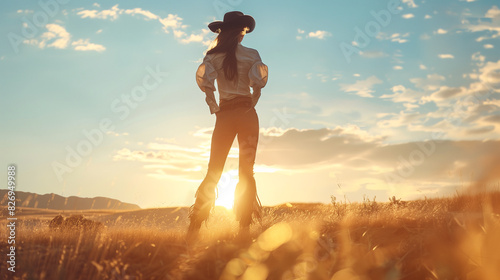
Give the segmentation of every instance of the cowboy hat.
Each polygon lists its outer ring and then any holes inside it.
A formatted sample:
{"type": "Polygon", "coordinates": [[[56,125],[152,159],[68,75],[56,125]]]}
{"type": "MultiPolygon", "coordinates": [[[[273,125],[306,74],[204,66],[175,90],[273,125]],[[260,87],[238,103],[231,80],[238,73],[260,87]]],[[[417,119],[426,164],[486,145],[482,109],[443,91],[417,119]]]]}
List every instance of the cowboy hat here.
{"type": "Polygon", "coordinates": [[[223,21],[214,21],[208,25],[209,29],[213,32],[218,33],[225,28],[230,27],[247,27],[248,29],[246,33],[252,32],[255,27],[255,22],[254,18],[248,15],[244,15],[242,12],[236,11],[228,12],[224,15],[223,21]]]}

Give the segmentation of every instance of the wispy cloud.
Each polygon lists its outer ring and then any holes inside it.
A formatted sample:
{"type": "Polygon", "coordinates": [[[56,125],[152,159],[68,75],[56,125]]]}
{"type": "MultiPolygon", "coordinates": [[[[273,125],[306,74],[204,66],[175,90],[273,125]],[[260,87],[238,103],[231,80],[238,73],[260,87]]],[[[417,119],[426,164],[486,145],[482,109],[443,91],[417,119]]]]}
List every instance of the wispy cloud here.
{"type": "Polygon", "coordinates": [[[478,23],[474,24],[467,23],[466,29],[471,32],[484,32],[489,35],[477,37],[476,41],[480,42],[484,40],[494,39],[500,37],[500,10],[497,6],[493,6],[486,12],[485,17],[491,19],[491,22],[478,21],[478,23]],[[494,33],[490,35],[489,33],[494,33]]]}
{"type": "Polygon", "coordinates": [[[65,28],[59,25],[55,24],[47,24],[46,27],[48,31],[42,34],[40,44],[45,45],[48,41],[47,47],[52,47],[56,48],[63,49],[67,47],[70,40],[71,36],[66,30],[65,28]]]}
{"type": "Polygon", "coordinates": [[[490,18],[500,18],[500,10],[497,6],[493,6],[492,8],[488,10],[485,16],[485,17],[490,18]]]}
{"type": "Polygon", "coordinates": [[[381,82],[383,81],[379,80],[376,76],[371,76],[364,80],[359,80],[357,81],[353,84],[340,84],[342,90],[346,92],[353,92],[357,95],[361,96],[362,97],[373,97],[372,93],[374,92],[373,87],[374,85],[383,83],[381,82]]]}
{"type": "MultiPolygon", "coordinates": [[[[398,144],[383,144],[384,137],[372,138],[364,137],[362,129],[350,130],[343,127],[312,129],[299,130],[292,128],[279,135],[271,136],[262,136],[268,144],[259,153],[259,160],[262,164],[282,170],[295,170],[301,172],[308,172],[320,168],[330,169],[335,167],[336,173],[353,178],[349,183],[354,184],[362,179],[369,180],[377,184],[380,189],[388,189],[387,184],[405,183],[406,180],[412,180],[412,184],[434,185],[441,188],[452,184],[457,176],[459,177],[464,171],[473,173],[489,170],[488,166],[492,158],[491,151],[500,149],[500,141],[452,141],[446,140],[425,142],[421,141],[398,144]],[[412,161],[411,157],[415,156],[417,152],[420,160],[425,161],[411,167],[413,171],[403,175],[397,170],[405,164],[404,160],[412,161]]],[[[391,116],[400,123],[386,123],[391,126],[396,125],[407,126],[422,118],[421,114],[407,114],[403,113],[398,116],[391,116]]],[[[497,174],[488,180],[498,180],[500,175],[497,174]]],[[[435,124],[436,128],[446,126],[446,124],[435,124]]]]}
{"type": "Polygon", "coordinates": [[[106,49],[104,46],[97,44],[89,42],[89,39],[79,39],[75,41],[71,42],[71,34],[67,31],[65,27],[57,24],[48,24],[44,27],[48,30],[41,34],[38,38],[34,38],[29,40],[25,40],[23,43],[36,46],[42,49],[46,48],[67,49],[71,45],[74,50],[81,51],[96,51],[101,52],[106,49]]]}
{"type": "Polygon", "coordinates": [[[308,33],[308,37],[312,38],[323,39],[332,35],[330,32],[325,31],[321,30],[316,30],[318,31],[310,32],[308,33]]]}
{"type": "Polygon", "coordinates": [[[189,34],[185,31],[187,27],[183,22],[183,18],[175,14],[169,14],[163,18],[152,12],[141,8],[125,9],[120,9],[118,3],[109,9],[97,10],[81,10],[76,13],[82,18],[87,18],[109,20],[113,21],[123,14],[133,16],[139,15],[143,20],[157,20],[165,33],[173,33],[175,38],[180,42],[184,44],[195,42],[207,45],[207,41],[206,36],[209,32],[203,28],[197,35],[193,33],[189,34]]]}
{"type": "Polygon", "coordinates": [[[299,28],[297,31],[296,39],[298,40],[302,40],[303,39],[303,35],[305,32],[305,31],[299,28]]]}
{"type": "Polygon", "coordinates": [[[82,10],[76,13],[82,17],[83,18],[92,18],[105,19],[116,20],[120,14],[124,11],[118,8],[118,4],[117,4],[112,7],[113,8],[97,11],[99,10],[82,10]]]}
{"type": "Polygon", "coordinates": [[[91,43],[90,44],[89,39],[84,39],[86,40],[80,39],[79,40],[72,42],[72,46],[73,46],[75,50],[80,51],[94,51],[101,52],[107,49],[102,45],[91,43]]]}
{"type": "Polygon", "coordinates": [[[440,28],[438,30],[434,31],[434,34],[447,34],[448,32],[447,30],[440,28]]]}
{"type": "Polygon", "coordinates": [[[454,59],[454,56],[451,54],[439,54],[438,57],[442,59],[454,59]]]}
{"type": "Polygon", "coordinates": [[[412,89],[406,88],[405,86],[401,85],[396,85],[391,88],[393,94],[385,94],[379,97],[385,99],[390,99],[394,102],[408,102],[412,103],[417,101],[422,97],[423,93],[412,89]]]}
{"type": "Polygon", "coordinates": [[[377,126],[383,128],[394,128],[406,126],[411,123],[416,124],[421,119],[425,117],[425,115],[420,113],[408,113],[404,111],[400,111],[398,114],[394,113],[387,115],[391,118],[385,120],[386,116],[382,117],[385,118],[377,122],[377,126]]]}
{"type": "Polygon", "coordinates": [[[404,43],[408,42],[408,38],[410,34],[409,32],[402,34],[398,33],[394,33],[391,35],[381,32],[379,32],[376,37],[379,40],[390,40],[391,42],[404,43]]]}
{"type": "Polygon", "coordinates": [[[157,19],[160,17],[156,15],[149,11],[144,10],[140,8],[135,8],[133,9],[127,9],[123,11],[125,14],[136,15],[140,15],[144,16],[145,19],[157,19]]]}
{"type": "Polygon", "coordinates": [[[34,13],[34,10],[25,9],[25,10],[20,9],[16,11],[18,12],[16,13],[21,14],[30,14],[34,13]]]}
{"type": "Polygon", "coordinates": [[[443,86],[437,91],[433,93],[429,96],[423,97],[422,101],[426,102],[430,101],[439,102],[439,101],[455,97],[460,96],[461,93],[465,92],[464,88],[453,87],[443,86]]]}
{"type": "Polygon", "coordinates": [[[408,4],[406,5],[411,8],[415,8],[419,7],[415,4],[414,0],[402,0],[402,2],[408,4]]]}
{"type": "Polygon", "coordinates": [[[415,77],[417,78],[411,78],[410,81],[414,84],[416,88],[419,88],[428,91],[433,91],[437,90],[446,79],[445,77],[436,73],[432,74],[428,74],[425,78],[415,77]]]}
{"type": "Polygon", "coordinates": [[[304,30],[299,28],[297,31],[296,39],[298,40],[302,40],[303,38],[313,38],[322,40],[328,37],[332,36],[332,34],[330,32],[322,30],[318,30],[309,32],[307,32],[304,30]]]}

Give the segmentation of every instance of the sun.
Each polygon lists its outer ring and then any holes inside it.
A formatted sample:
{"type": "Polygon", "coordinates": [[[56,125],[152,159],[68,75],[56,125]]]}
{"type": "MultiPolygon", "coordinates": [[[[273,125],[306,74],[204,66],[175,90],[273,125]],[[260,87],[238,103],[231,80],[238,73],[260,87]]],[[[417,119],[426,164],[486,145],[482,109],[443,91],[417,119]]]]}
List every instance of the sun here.
{"type": "Polygon", "coordinates": [[[215,206],[221,206],[229,210],[233,208],[234,200],[234,196],[236,185],[238,181],[237,174],[238,174],[237,170],[230,170],[230,171],[223,173],[220,180],[218,184],[218,196],[215,202],[215,206]]]}

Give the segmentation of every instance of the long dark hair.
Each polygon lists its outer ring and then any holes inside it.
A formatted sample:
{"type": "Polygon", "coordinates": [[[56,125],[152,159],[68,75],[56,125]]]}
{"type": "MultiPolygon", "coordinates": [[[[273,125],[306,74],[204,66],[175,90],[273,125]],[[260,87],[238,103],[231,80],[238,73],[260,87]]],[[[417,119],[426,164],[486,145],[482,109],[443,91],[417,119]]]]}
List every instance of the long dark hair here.
{"type": "Polygon", "coordinates": [[[206,54],[219,53],[225,53],[226,55],[223,61],[223,69],[226,79],[230,80],[234,80],[237,76],[238,73],[237,68],[236,52],[236,48],[239,42],[240,36],[244,35],[246,31],[246,27],[244,28],[238,27],[236,28],[230,28],[221,30],[219,34],[215,40],[216,46],[209,50],[206,54]]]}

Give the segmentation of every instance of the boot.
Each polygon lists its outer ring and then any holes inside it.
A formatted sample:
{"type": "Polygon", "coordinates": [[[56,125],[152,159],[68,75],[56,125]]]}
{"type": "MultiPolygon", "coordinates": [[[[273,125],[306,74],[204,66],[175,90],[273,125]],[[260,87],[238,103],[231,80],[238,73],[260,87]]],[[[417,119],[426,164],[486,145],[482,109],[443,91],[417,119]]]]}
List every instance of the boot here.
{"type": "Polygon", "coordinates": [[[206,180],[204,180],[198,189],[195,195],[196,199],[194,204],[190,207],[189,214],[190,224],[188,229],[187,238],[188,242],[196,240],[198,236],[198,233],[202,223],[207,220],[209,216],[211,211],[215,207],[216,192],[216,184],[210,183],[206,180]]]}
{"type": "Polygon", "coordinates": [[[256,185],[255,180],[253,176],[249,178],[241,178],[236,187],[235,192],[234,207],[233,207],[237,220],[240,224],[240,231],[242,229],[247,230],[251,224],[254,217],[261,221],[261,204],[256,191],[256,185]]]}

